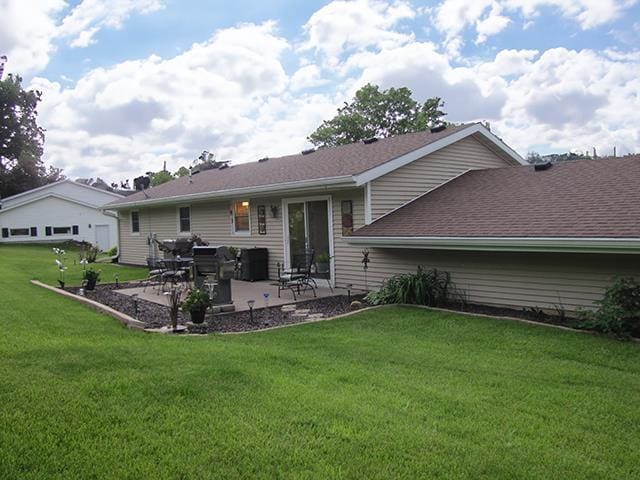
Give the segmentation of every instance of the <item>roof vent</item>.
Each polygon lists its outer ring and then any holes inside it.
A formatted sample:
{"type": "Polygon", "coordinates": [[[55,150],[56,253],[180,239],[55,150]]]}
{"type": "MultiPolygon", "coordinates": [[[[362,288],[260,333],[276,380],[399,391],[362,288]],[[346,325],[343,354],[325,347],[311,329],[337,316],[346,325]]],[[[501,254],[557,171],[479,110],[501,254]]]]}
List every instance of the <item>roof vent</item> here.
{"type": "Polygon", "coordinates": [[[315,152],[315,148],[311,148],[309,149],[304,150],[300,153],[302,153],[302,155],[307,155],[312,153],[315,152]]]}
{"type": "Polygon", "coordinates": [[[363,140],[363,144],[367,144],[366,145],[374,143],[378,141],[378,138],[376,137],[371,137],[363,140]]]}
{"type": "Polygon", "coordinates": [[[430,132],[433,133],[437,133],[443,131],[447,128],[446,124],[438,124],[440,125],[436,125],[430,128],[430,132]]]}
{"type": "Polygon", "coordinates": [[[550,169],[552,166],[552,162],[548,162],[544,163],[534,164],[534,171],[542,171],[550,169]]]}
{"type": "Polygon", "coordinates": [[[260,162],[265,162],[269,160],[269,157],[264,157],[262,158],[261,158],[257,161],[260,162]]]}

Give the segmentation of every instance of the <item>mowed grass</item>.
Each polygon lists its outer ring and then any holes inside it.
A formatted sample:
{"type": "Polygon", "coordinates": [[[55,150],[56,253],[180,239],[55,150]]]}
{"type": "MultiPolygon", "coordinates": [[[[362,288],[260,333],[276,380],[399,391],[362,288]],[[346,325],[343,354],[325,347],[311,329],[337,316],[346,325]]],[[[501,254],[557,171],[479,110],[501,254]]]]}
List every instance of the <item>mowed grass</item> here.
{"type": "Polygon", "coordinates": [[[306,478],[412,478],[640,478],[640,345],[525,324],[407,308],[385,308],[342,319],[247,335],[194,337],[163,336],[127,330],[116,321],[28,283],[29,278],[38,277],[53,283],[51,254],[40,247],[0,247],[0,306],[2,330],[0,341],[0,478],[134,478],[306,478]]]}

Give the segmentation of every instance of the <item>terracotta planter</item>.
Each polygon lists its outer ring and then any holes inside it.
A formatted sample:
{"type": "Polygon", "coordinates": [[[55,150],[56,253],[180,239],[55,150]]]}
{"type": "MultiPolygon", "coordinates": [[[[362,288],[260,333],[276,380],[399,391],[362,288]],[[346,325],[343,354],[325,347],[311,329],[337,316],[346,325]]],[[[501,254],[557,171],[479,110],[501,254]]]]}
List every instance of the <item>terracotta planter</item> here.
{"type": "Polygon", "coordinates": [[[204,322],[206,312],[206,308],[202,310],[192,310],[190,311],[191,319],[192,323],[196,324],[200,324],[204,322]]]}

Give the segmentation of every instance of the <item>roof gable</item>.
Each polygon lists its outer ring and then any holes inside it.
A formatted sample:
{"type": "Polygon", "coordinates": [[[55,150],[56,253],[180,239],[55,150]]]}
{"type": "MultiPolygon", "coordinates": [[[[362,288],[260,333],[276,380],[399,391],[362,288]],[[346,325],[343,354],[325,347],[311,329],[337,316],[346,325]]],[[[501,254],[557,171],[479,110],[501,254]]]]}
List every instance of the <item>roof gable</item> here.
{"type": "Polygon", "coordinates": [[[87,203],[94,207],[103,205],[113,200],[124,198],[122,195],[79,183],[69,179],[62,180],[49,184],[8,197],[1,199],[2,205],[5,209],[26,203],[36,199],[45,197],[53,192],[67,198],[74,198],[78,201],[87,203]]]}
{"type": "Polygon", "coordinates": [[[425,146],[436,144],[428,151],[435,151],[470,135],[478,135],[495,145],[508,157],[515,162],[523,161],[520,157],[480,124],[469,124],[448,127],[438,132],[424,131],[380,139],[372,143],[361,142],[330,148],[320,148],[310,153],[293,155],[234,165],[224,169],[206,170],[190,177],[183,177],[118,200],[110,204],[110,208],[130,208],[138,205],[172,203],[210,198],[257,194],[263,192],[292,191],[303,188],[335,186],[358,186],[373,172],[381,173],[377,168],[401,158],[399,162],[393,164],[396,168],[425,155],[425,146]]]}
{"type": "Polygon", "coordinates": [[[416,238],[625,238],[640,239],[640,173],[640,157],[603,160],[583,160],[559,163],[544,171],[535,171],[533,166],[511,167],[469,171],[355,232],[355,237],[416,238]]]}

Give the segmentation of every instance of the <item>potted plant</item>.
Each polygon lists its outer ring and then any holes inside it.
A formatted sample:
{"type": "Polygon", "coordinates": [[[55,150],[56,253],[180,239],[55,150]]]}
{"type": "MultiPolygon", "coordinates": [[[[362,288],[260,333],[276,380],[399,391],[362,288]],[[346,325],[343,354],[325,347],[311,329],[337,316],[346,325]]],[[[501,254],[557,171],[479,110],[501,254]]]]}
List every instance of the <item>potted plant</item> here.
{"type": "Polygon", "coordinates": [[[192,289],[182,304],[182,310],[190,313],[192,323],[196,324],[200,324],[204,322],[206,310],[210,305],[211,301],[207,292],[199,289],[192,289]]]}
{"type": "Polygon", "coordinates": [[[323,252],[318,254],[316,258],[316,272],[319,274],[325,274],[329,272],[330,268],[330,258],[331,258],[327,252],[323,252]]]}
{"type": "Polygon", "coordinates": [[[100,271],[97,271],[92,268],[90,268],[83,271],[83,279],[85,283],[85,289],[91,291],[95,289],[95,286],[100,277],[100,271]]]}

